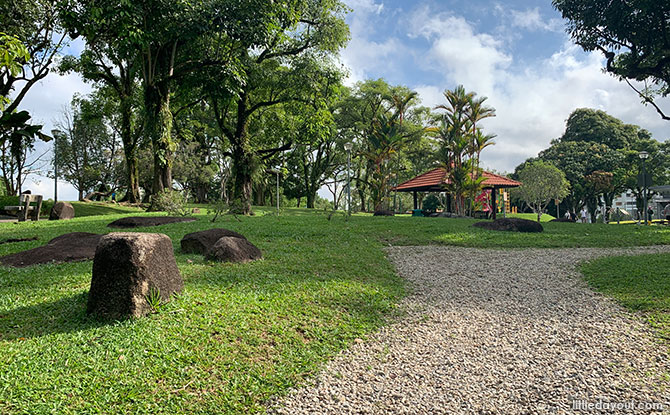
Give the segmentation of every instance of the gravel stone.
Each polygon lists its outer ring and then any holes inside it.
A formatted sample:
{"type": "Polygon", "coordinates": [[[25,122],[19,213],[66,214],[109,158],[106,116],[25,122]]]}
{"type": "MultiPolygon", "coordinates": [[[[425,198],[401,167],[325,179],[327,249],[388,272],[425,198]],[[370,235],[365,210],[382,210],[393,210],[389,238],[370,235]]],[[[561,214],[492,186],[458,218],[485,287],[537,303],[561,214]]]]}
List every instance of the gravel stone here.
{"type": "Polygon", "coordinates": [[[410,282],[411,294],[400,303],[402,316],[363,341],[356,341],[333,360],[307,385],[270,404],[269,414],[555,414],[596,413],[654,414],[663,412],[653,409],[593,411],[573,409],[573,401],[624,403],[629,402],[665,404],[665,413],[670,413],[670,360],[667,346],[660,344],[647,324],[605,297],[588,289],[576,268],[580,262],[602,256],[670,252],[670,246],[621,249],[554,249],[498,250],[451,247],[392,247],[387,251],[400,274],[410,282]]]}

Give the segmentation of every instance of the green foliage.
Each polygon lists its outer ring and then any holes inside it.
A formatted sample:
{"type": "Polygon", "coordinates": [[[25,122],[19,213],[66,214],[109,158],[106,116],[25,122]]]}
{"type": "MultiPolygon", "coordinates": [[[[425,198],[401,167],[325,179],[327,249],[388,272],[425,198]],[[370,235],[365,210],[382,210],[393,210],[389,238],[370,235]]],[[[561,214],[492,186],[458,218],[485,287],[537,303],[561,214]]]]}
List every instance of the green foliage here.
{"type": "Polygon", "coordinates": [[[470,211],[474,210],[474,198],[481,190],[481,185],[484,180],[481,176],[480,161],[480,155],[484,148],[493,145],[494,135],[485,135],[477,125],[483,119],[495,116],[495,109],[485,106],[486,97],[479,97],[473,92],[467,92],[463,86],[459,85],[453,90],[446,90],[443,95],[447,103],[435,107],[446,112],[437,118],[438,126],[431,129],[437,134],[440,143],[439,158],[439,164],[446,172],[446,182],[445,189],[453,195],[454,210],[460,215],[464,215],[466,211],[465,197],[470,196],[470,211]]]}
{"type": "Polygon", "coordinates": [[[230,211],[230,207],[224,200],[219,200],[209,205],[208,210],[208,214],[213,214],[214,215],[210,222],[214,223],[220,217],[230,211]]]}
{"type": "Polygon", "coordinates": [[[553,5],[569,21],[568,28],[573,40],[587,51],[598,50],[604,53],[607,60],[606,70],[618,78],[628,80],[645,81],[645,89],[636,89],[645,104],[652,104],[664,119],[670,119],[653,101],[658,96],[667,96],[670,91],[670,62],[667,58],[667,40],[670,35],[670,21],[667,17],[670,13],[670,4],[666,1],[633,0],[629,1],[593,0],[589,1],[577,0],[553,0],[553,5]]]}
{"type": "Polygon", "coordinates": [[[149,291],[145,298],[148,304],[153,312],[158,312],[162,305],[163,305],[159,288],[152,286],[149,291]]]}
{"type": "Polygon", "coordinates": [[[187,216],[191,215],[191,210],[187,207],[187,202],[184,196],[181,192],[173,190],[166,190],[158,194],[152,195],[152,202],[151,207],[153,211],[161,211],[166,212],[171,215],[183,216],[187,216]]]}
{"type": "MultiPolygon", "coordinates": [[[[0,76],[3,79],[10,76],[15,77],[20,73],[24,64],[30,60],[30,53],[23,43],[16,37],[0,32],[0,76]]],[[[0,112],[4,110],[5,107],[10,101],[9,97],[4,95],[0,95],[0,112]]]]}
{"type": "Polygon", "coordinates": [[[549,202],[553,199],[563,199],[569,193],[569,184],[563,172],[553,165],[542,161],[536,161],[526,165],[519,171],[518,176],[522,184],[520,188],[514,191],[531,207],[536,214],[539,223],[543,212],[549,202]]]}
{"type": "Polygon", "coordinates": [[[422,203],[422,205],[423,209],[429,211],[434,212],[438,210],[439,208],[443,207],[442,202],[438,196],[433,193],[432,193],[425,197],[422,203]]]}
{"type": "Polygon", "coordinates": [[[597,110],[586,108],[581,108],[572,112],[567,121],[565,133],[560,139],[561,142],[573,141],[580,142],[587,142],[603,144],[615,150],[624,149],[633,145],[640,140],[648,139],[652,136],[648,131],[643,129],[638,126],[625,123],[601,110],[597,110]]]}

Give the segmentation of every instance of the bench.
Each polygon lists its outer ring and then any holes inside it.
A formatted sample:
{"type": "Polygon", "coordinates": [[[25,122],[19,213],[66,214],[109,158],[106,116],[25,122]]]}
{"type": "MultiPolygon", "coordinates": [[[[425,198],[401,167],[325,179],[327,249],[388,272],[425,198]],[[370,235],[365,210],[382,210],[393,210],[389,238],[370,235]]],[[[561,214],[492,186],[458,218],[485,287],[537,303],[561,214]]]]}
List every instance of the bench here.
{"type": "Polygon", "coordinates": [[[21,194],[19,200],[19,206],[5,206],[4,210],[8,212],[16,212],[20,222],[25,221],[29,218],[33,221],[38,221],[42,205],[43,197],[42,195],[21,194]],[[34,206],[30,205],[34,202],[34,206]]]}

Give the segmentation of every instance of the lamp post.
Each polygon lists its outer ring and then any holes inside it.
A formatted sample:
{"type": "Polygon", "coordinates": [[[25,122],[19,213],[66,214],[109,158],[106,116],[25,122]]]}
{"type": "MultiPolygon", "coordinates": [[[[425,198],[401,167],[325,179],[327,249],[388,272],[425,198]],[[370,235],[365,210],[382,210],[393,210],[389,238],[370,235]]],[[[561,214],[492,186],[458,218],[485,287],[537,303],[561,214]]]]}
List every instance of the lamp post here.
{"type": "Polygon", "coordinates": [[[350,189],[351,182],[350,171],[351,157],[351,153],[353,146],[352,142],[347,142],[344,144],[344,148],[347,152],[347,208],[348,216],[351,216],[351,187],[350,189]]]}
{"type": "Polygon", "coordinates": [[[644,209],[643,213],[644,217],[644,224],[647,225],[648,223],[648,216],[647,212],[648,208],[647,191],[647,185],[646,164],[646,160],[649,156],[649,153],[645,151],[641,151],[639,154],[639,157],[642,161],[642,175],[643,191],[644,209]]]}
{"type": "Polygon", "coordinates": [[[53,158],[54,170],[54,203],[58,202],[57,189],[57,180],[58,176],[57,159],[57,136],[61,134],[61,131],[55,129],[51,131],[54,141],[54,148],[53,150],[54,154],[53,158]]]}

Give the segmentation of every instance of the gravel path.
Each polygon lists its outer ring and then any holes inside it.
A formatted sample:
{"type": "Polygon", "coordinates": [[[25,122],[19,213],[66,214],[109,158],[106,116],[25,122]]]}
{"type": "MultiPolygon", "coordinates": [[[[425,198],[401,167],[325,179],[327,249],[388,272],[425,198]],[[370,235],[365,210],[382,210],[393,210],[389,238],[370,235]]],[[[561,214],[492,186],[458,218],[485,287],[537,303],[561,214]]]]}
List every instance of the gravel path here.
{"type": "Polygon", "coordinates": [[[491,250],[450,247],[389,248],[388,255],[402,276],[410,281],[413,293],[402,301],[403,317],[363,341],[357,342],[334,359],[310,385],[294,391],[274,406],[270,414],[472,414],[670,413],[670,358],[666,347],[659,346],[646,325],[604,297],[589,290],[580,278],[575,266],[580,261],[605,255],[670,252],[670,246],[625,249],[491,250]],[[592,404],[613,403],[665,404],[664,410],[615,408],[607,410],[580,410],[581,401],[592,404]]]}

